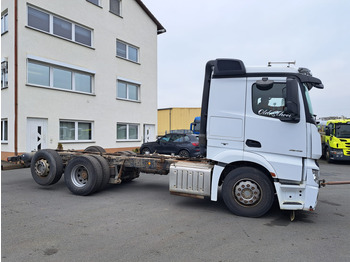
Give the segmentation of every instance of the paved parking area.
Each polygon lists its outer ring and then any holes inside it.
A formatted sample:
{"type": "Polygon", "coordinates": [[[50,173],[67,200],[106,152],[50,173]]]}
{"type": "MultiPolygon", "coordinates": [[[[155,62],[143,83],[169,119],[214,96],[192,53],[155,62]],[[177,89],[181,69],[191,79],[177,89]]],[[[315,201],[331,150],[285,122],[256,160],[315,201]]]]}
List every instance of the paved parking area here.
{"type": "MultiPolygon", "coordinates": [[[[34,182],[28,168],[2,171],[1,178],[2,190],[1,194],[2,238],[1,261],[8,261],[124,261],[314,261],[350,261],[349,241],[350,237],[350,185],[330,186],[321,189],[317,209],[313,212],[298,212],[294,222],[289,221],[289,212],[281,212],[275,204],[265,217],[255,219],[234,216],[226,208],[221,198],[217,202],[173,196],[168,193],[168,177],[145,174],[131,183],[119,185],[111,185],[106,190],[87,197],[77,196],[70,193],[62,180],[50,187],[41,187],[34,182]]],[[[350,180],[350,164],[329,164],[320,160],[322,175],[327,181],[340,180],[350,180]]]]}

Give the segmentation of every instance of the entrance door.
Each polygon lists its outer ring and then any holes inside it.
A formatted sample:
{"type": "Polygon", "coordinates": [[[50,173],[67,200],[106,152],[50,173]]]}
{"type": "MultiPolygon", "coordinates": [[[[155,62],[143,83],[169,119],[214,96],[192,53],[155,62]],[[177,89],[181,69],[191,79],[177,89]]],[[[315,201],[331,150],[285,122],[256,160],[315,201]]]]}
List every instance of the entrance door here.
{"type": "Polygon", "coordinates": [[[157,140],[155,138],[155,125],[151,125],[145,124],[144,127],[144,142],[149,142],[157,140]]]}
{"type": "Polygon", "coordinates": [[[27,121],[27,140],[26,145],[27,143],[26,150],[27,152],[36,151],[47,148],[47,125],[48,120],[46,119],[28,118],[27,121]]]}

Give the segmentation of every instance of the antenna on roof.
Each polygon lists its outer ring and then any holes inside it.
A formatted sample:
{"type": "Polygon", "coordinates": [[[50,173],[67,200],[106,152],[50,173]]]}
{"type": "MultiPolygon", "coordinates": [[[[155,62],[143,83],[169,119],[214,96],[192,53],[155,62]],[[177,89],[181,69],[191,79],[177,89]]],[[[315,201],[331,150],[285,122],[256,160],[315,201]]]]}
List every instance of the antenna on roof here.
{"type": "Polygon", "coordinates": [[[268,67],[271,67],[273,63],[274,64],[287,64],[287,67],[290,67],[290,65],[295,65],[296,63],[296,61],[292,61],[290,62],[268,62],[268,67]]]}

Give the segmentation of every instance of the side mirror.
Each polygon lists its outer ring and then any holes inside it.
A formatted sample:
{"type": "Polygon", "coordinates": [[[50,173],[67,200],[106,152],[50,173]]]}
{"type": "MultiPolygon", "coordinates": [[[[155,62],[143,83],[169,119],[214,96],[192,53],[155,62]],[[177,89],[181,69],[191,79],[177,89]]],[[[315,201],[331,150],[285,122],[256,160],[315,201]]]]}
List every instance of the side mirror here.
{"type": "Polygon", "coordinates": [[[287,78],[285,100],[285,109],[283,113],[283,117],[280,118],[281,121],[294,123],[298,123],[300,120],[300,113],[299,94],[298,90],[299,88],[297,80],[289,78],[287,78]]]}

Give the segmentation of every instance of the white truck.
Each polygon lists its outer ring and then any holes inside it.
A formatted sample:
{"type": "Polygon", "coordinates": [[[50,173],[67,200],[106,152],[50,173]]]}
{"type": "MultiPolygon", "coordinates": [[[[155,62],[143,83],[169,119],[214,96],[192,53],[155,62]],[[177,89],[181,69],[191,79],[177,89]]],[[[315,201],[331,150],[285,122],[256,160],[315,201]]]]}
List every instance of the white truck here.
{"type": "Polygon", "coordinates": [[[235,59],[217,59],[208,62],[206,66],[202,105],[199,140],[203,158],[185,159],[178,157],[154,154],[148,155],[136,155],[125,153],[108,154],[99,146],[88,147],[84,152],[52,150],[48,149],[39,151],[31,159],[31,170],[34,180],[41,185],[51,185],[59,181],[63,173],[66,185],[72,193],[79,195],[88,195],[100,190],[108,183],[121,183],[138,177],[140,172],[169,175],[169,189],[172,194],[201,198],[207,197],[217,202],[220,186],[223,199],[229,210],[236,215],[250,217],[260,217],[270,210],[276,196],[281,210],[314,210],[317,203],[320,182],[317,160],[322,154],[320,136],[316,126],[309,95],[309,91],[312,87],[323,88],[322,82],[311,75],[310,71],[304,68],[278,67],[246,67],[242,61],[235,59]]]}

